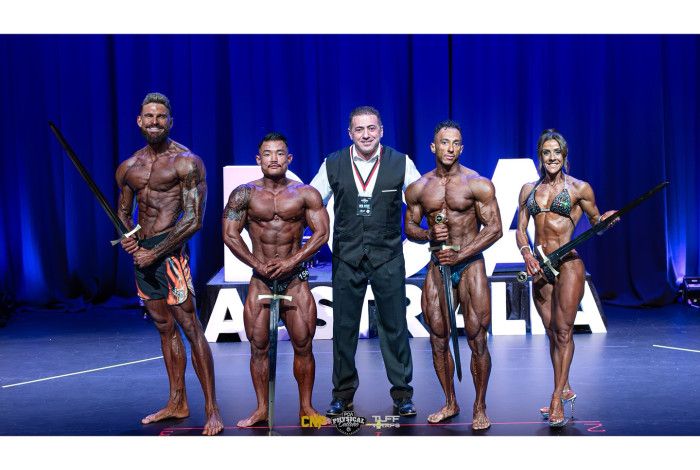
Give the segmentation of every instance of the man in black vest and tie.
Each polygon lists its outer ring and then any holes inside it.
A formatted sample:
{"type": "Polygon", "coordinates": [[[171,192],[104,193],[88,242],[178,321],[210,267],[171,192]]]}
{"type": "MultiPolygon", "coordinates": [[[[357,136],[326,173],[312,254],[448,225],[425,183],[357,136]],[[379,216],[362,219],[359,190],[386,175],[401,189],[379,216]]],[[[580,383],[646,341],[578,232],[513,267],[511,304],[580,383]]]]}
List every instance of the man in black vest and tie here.
{"type": "Polygon", "coordinates": [[[334,218],[332,271],[333,279],[333,399],[325,415],[333,417],[353,408],[353,398],[359,384],[355,360],[362,309],[368,281],[372,288],[377,308],[377,326],[383,360],[391,387],[390,394],[394,402],[394,412],[404,416],[414,416],[416,412],[412,400],[413,389],[409,384],[412,378],[412,363],[406,318],[405,269],[401,237],[402,191],[421,176],[408,156],[380,143],[383,129],[379,112],[370,106],[361,106],[351,112],[348,132],[353,144],[328,156],[311,184],[319,191],[325,203],[334,195],[334,218]]]}

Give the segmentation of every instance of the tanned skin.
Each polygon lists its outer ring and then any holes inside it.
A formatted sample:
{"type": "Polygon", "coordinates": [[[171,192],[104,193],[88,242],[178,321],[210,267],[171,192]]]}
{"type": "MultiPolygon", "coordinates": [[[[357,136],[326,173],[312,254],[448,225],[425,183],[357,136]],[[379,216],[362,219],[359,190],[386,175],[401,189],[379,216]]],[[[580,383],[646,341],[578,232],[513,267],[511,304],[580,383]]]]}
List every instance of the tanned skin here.
{"type": "MultiPolygon", "coordinates": [[[[408,238],[415,241],[445,242],[450,245],[460,245],[459,251],[443,250],[435,252],[440,264],[451,266],[482,252],[502,236],[501,220],[493,184],[472,170],[460,165],[458,160],[463,148],[460,130],[453,128],[441,128],[435,136],[430,150],[436,155],[436,168],[409,186],[406,191],[405,230],[408,238]],[[435,215],[441,212],[447,216],[447,223],[435,224],[435,215]],[[420,225],[425,216],[429,229],[425,230],[420,225]]],[[[483,259],[474,262],[463,272],[456,292],[465,320],[465,330],[471,352],[471,371],[476,392],[472,426],[474,430],[487,429],[491,425],[486,413],[485,397],[491,366],[486,337],[491,315],[490,292],[483,259]]],[[[424,284],[421,304],[425,319],[429,326],[434,367],[446,398],[445,406],[428,417],[429,423],[436,423],[457,415],[459,411],[454,389],[454,362],[449,349],[450,326],[443,284],[438,265],[431,261],[424,284]]]]}
{"type": "MultiPolygon", "coordinates": [[[[206,198],[205,168],[201,159],[183,146],[167,137],[172,121],[168,108],[161,103],[149,103],[143,106],[137,122],[149,143],[120,165],[116,172],[116,180],[120,189],[118,217],[130,231],[135,226],[132,217],[134,197],[138,206],[139,238],[148,238],[170,230],[166,238],[152,250],[139,247],[135,238],[124,238],[121,242],[123,248],[133,256],[135,265],[142,268],[150,265],[182,245],[201,227],[206,198]]],[[[186,364],[185,348],[176,324],[181,327],[191,346],[191,359],[204,393],[207,421],[204,427],[203,435],[215,435],[222,431],[223,425],[216,402],[214,371],[212,355],[197,315],[193,295],[188,295],[186,301],[178,305],[168,305],[165,299],[145,301],[147,311],[159,332],[162,350],[169,381],[170,391],[168,402],[164,408],[143,418],[141,422],[145,424],[171,418],[183,418],[189,416],[184,376],[186,364]]]]}
{"type": "MultiPolygon", "coordinates": [[[[554,389],[549,406],[540,410],[549,412],[549,422],[559,422],[565,418],[562,400],[574,395],[569,383],[569,372],[574,352],[573,325],[584,292],[585,274],[584,264],[575,251],[566,257],[558,269],[560,273],[552,286],[541,273],[541,267],[529,248],[522,248],[522,252],[528,275],[533,276],[533,298],[535,306],[542,319],[550,344],[550,354],[554,372],[554,389]]],[[[566,175],[572,206],[571,219],[553,212],[541,212],[535,216],[535,246],[541,245],[545,254],[549,254],[571,240],[576,225],[584,212],[593,226],[613,214],[614,210],[608,211],[601,217],[595,202],[594,192],[588,183],[566,175]]],[[[535,199],[541,208],[549,208],[556,196],[563,190],[565,183],[562,171],[565,161],[560,144],[554,139],[544,141],[539,157],[545,175],[535,194],[535,199]]],[[[527,227],[531,216],[526,205],[530,193],[537,182],[523,184],[519,197],[519,207],[516,240],[519,247],[528,247],[527,227]]]]}
{"type": "MultiPolygon", "coordinates": [[[[329,239],[329,217],[316,188],[286,178],[286,171],[292,158],[284,141],[271,140],[263,142],[256,157],[264,176],[260,179],[237,187],[231,193],[223,215],[223,239],[233,254],[264,277],[271,279],[285,278],[299,265],[319,250],[329,239]],[[241,236],[242,228],[247,229],[252,241],[252,254],[241,236]],[[301,247],[302,236],[306,225],[314,232],[307,242],[301,247]]],[[[315,362],[312,350],[312,340],[315,333],[317,313],[315,303],[307,282],[294,278],[285,294],[293,297],[293,301],[281,300],[280,313],[289,334],[294,351],[293,369],[299,392],[299,416],[322,416],[312,407],[312,392],[315,376],[315,362]]],[[[241,427],[251,426],[268,419],[269,324],[270,300],[258,300],[258,294],[270,294],[270,289],[259,279],[252,276],[244,308],[244,325],[251,349],[250,370],[258,406],[249,417],[236,423],[241,427]]]]}

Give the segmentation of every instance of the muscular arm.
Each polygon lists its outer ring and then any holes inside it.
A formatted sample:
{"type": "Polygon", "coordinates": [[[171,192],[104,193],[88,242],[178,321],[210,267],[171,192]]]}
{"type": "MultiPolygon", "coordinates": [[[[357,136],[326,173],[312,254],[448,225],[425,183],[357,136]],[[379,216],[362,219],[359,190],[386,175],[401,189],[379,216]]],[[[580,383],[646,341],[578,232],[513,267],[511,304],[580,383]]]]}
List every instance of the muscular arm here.
{"type": "Polygon", "coordinates": [[[130,232],[135,227],[132,216],[133,214],[133,207],[134,193],[127,183],[125,176],[130,166],[130,161],[128,160],[119,165],[115,175],[117,184],[119,191],[117,213],[119,219],[130,232]]]}
{"type": "Polygon", "coordinates": [[[175,166],[180,182],[183,214],[172,230],[164,240],[151,250],[152,258],[158,258],[183,244],[201,228],[205,208],[207,187],[205,177],[205,169],[202,160],[193,155],[188,157],[180,157],[175,162],[175,166]]]}
{"type": "MultiPolygon", "coordinates": [[[[595,195],[590,185],[583,181],[580,191],[580,198],[578,202],[583,211],[587,216],[591,226],[598,224],[600,221],[605,219],[615,213],[615,210],[610,210],[601,215],[595,201],[595,195]]],[[[616,224],[620,220],[619,218],[613,222],[612,225],[616,224]]],[[[598,233],[600,235],[605,232],[605,230],[598,233]]]]}
{"type": "Polygon", "coordinates": [[[411,183],[405,191],[405,196],[407,207],[405,214],[404,227],[407,238],[413,241],[425,241],[429,240],[429,231],[421,227],[420,225],[423,218],[423,212],[422,207],[418,201],[421,187],[418,185],[421,183],[411,183]]]}
{"type": "Polygon", "coordinates": [[[521,189],[519,197],[518,214],[516,234],[516,242],[518,247],[521,248],[520,253],[524,260],[528,274],[531,275],[535,274],[539,268],[539,263],[533,255],[528,242],[527,228],[530,220],[530,214],[526,206],[528,197],[534,185],[527,183],[521,189]]]}
{"type": "MultiPolygon", "coordinates": [[[[530,183],[526,183],[521,189],[519,196],[518,213],[516,235],[516,242],[518,247],[521,248],[529,245],[527,231],[528,223],[529,225],[530,215],[526,206],[529,195],[532,189],[532,185],[530,183]]],[[[529,250],[526,249],[522,249],[521,254],[529,250]]]]}
{"type": "Polygon", "coordinates": [[[312,232],[312,236],[307,241],[289,260],[289,265],[296,266],[313,255],[328,241],[330,232],[330,224],[328,212],[324,206],[322,198],[320,194],[314,187],[306,186],[301,191],[305,204],[305,216],[306,222],[312,232]]]}
{"type": "MultiPolygon", "coordinates": [[[[130,159],[121,164],[116,171],[116,176],[117,184],[120,190],[118,199],[117,216],[127,229],[127,231],[131,231],[135,226],[132,219],[134,194],[132,188],[127,184],[126,177],[126,173],[130,167],[132,160],[130,159]]],[[[120,241],[122,248],[128,253],[132,255],[140,249],[134,237],[123,237],[120,241]]]]}
{"type": "Polygon", "coordinates": [[[594,192],[589,184],[583,181],[579,193],[579,205],[588,218],[590,225],[592,226],[598,223],[600,213],[596,205],[594,192]]]}
{"type": "Polygon", "coordinates": [[[252,190],[250,185],[245,184],[237,187],[231,193],[223,214],[222,221],[222,235],[225,244],[236,257],[257,271],[260,271],[260,262],[250,251],[242,237],[241,233],[246,224],[248,206],[250,201],[252,190]]]}
{"type": "Polygon", "coordinates": [[[492,183],[488,179],[479,177],[470,181],[470,188],[476,200],[476,213],[482,228],[474,239],[460,250],[460,258],[465,259],[482,252],[498,240],[502,235],[502,228],[500,212],[495,195],[495,189],[492,183]]]}

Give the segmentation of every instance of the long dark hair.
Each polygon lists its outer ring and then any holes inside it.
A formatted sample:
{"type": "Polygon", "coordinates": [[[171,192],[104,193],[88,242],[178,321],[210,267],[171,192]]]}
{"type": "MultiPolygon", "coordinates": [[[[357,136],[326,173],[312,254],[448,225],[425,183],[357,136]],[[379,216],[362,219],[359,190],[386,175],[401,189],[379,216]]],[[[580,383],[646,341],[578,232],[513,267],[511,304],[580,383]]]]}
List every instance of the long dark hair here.
{"type": "Polygon", "coordinates": [[[568,145],[563,135],[553,128],[545,129],[541,134],[538,140],[537,146],[538,162],[538,168],[540,175],[540,180],[544,179],[545,173],[544,166],[542,160],[542,152],[544,143],[550,140],[554,140],[558,142],[562,151],[563,161],[563,169],[565,169],[567,174],[569,172],[568,151],[568,145]]]}

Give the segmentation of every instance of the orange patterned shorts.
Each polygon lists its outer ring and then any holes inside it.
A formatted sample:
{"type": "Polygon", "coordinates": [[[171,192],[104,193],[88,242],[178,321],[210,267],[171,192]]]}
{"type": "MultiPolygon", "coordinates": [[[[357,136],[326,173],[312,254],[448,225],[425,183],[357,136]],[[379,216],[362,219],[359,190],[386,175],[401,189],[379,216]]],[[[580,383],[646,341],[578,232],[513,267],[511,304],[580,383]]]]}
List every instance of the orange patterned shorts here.
{"type": "MultiPolygon", "coordinates": [[[[144,300],[156,300],[165,299],[168,305],[179,305],[186,301],[189,292],[194,293],[189,263],[189,256],[186,244],[176,252],[158,260],[153,264],[145,268],[135,268],[135,276],[138,296],[144,300]]],[[[139,245],[150,250],[166,237],[167,233],[139,241],[139,245]]]]}

